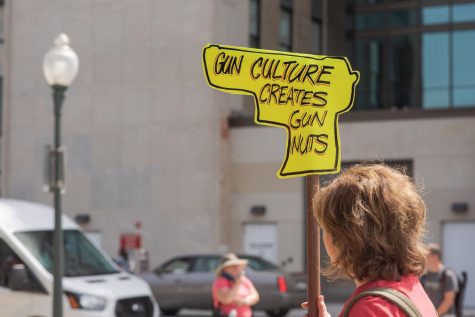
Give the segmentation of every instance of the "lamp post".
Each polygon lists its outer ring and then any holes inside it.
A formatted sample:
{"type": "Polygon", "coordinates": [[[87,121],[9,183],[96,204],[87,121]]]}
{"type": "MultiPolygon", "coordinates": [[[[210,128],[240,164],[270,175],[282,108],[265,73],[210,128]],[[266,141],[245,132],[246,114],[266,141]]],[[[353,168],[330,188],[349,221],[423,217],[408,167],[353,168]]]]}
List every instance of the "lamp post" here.
{"type": "Polygon", "coordinates": [[[65,92],[76,76],[79,68],[79,63],[77,55],[69,46],[69,39],[67,35],[62,32],[56,39],[52,48],[46,53],[43,63],[43,70],[46,80],[53,90],[54,112],[54,146],[53,150],[54,166],[53,173],[54,177],[49,190],[53,192],[54,200],[54,234],[53,238],[54,250],[54,266],[53,275],[54,279],[53,296],[53,317],[63,317],[62,292],[62,283],[64,258],[63,237],[61,223],[61,193],[64,189],[64,167],[63,150],[61,146],[61,114],[62,106],[65,96],[65,92]]]}

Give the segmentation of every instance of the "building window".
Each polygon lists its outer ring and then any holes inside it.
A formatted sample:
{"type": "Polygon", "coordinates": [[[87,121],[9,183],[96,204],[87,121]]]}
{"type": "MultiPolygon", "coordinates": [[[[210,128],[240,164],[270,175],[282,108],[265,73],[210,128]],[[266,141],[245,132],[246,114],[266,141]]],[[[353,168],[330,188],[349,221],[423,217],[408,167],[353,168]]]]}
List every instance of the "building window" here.
{"type": "Polygon", "coordinates": [[[279,30],[279,50],[284,51],[292,51],[292,21],[293,23],[292,14],[292,2],[283,0],[281,3],[279,30]]]}
{"type": "Polygon", "coordinates": [[[361,78],[357,90],[355,109],[360,110],[404,108],[438,109],[447,108],[475,107],[475,53],[475,1],[459,3],[453,1],[439,2],[435,6],[413,1],[373,1],[353,0],[355,10],[350,10],[348,20],[354,21],[350,28],[354,59],[353,67],[360,71],[361,78]],[[377,5],[381,2],[385,2],[384,6],[377,5]]]}
{"type": "Polygon", "coordinates": [[[384,12],[371,12],[369,13],[362,13],[357,15],[356,18],[356,29],[358,30],[362,30],[376,28],[381,28],[385,27],[385,20],[386,20],[384,12]]]}
{"type": "Polygon", "coordinates": [[[438,6],[426,7],[422,9],[422,24],[427,25],[444,24],[449,22],[449,6],[445,5],[441,6],[438,6]]]}
{"type": "Polygon", "coordinates": [[[466,3],[464,4],[454,4],[453,7],[453,22],[455,23],[470,22],[474,22],[475,20],[475,3],[466,3]]]}
{"type": "Polygon", "coordinates": [[[382,39],[373,39],[365,41],[358,41],[356,48],[356,63],[360,68],[366,71],[360,71],[361,80],[358,85],[357,104],[361,110],[377,109],[379,105],[383,103],[382,96],[383,96],[380,83],[382,82],[383,43],[382,39]]]}
{"type": "Polygon", "coordinates": [[[321,0],[312,0],[311,4],[312,6],[312,37],[311,35],[312,44],[311,51],[315,54],[322,54],[322,18],[321,13],[322,11],[321,0]]]}
{"type": "Polygon", "coordinates": [[[250,25],[249,23],[250,31],[250,47],[259,48],[260,46],[260,0],[250,0],[250,25]]]}
{"type": "Polygon", "coordinates": [[[422,54],[421,58],[422,62],[422,102],[423,108],[431,109],[432,108],[446,108],[449,104],[449,47],[449,36],[448,32],[435,32],[433,33],[424,34],[422,38],[422,54]],[[437,65],[436,68],[432,66],[437,65]]]}
{"type": "Polygon", "coordinates": [[[475,63],[474,59],[475,55],[475,30],[463,30],[453,32],[452,41],[452,53],[451,57],[452,65],[452,94],[452,98],[451,102],[454,107],[470,107],[475,105],[475,63]]]}

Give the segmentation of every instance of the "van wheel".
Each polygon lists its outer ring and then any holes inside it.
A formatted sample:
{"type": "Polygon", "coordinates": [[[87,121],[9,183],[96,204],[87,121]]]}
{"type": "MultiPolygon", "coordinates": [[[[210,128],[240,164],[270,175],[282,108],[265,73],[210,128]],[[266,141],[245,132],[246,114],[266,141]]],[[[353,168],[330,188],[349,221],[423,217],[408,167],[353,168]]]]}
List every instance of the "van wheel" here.
{"type": "Polygon", "coordinates": [[[160,309],[163,314],[169,316],[173,316],[177,315],[180,309],[160,309]]]}
{"type": "Polygon", "coordinates": [[[271,310],[267,310],[266,313],[269,317],[282,317],[286,315],[289,311],[289,309],[275,309],[271,310]]]}

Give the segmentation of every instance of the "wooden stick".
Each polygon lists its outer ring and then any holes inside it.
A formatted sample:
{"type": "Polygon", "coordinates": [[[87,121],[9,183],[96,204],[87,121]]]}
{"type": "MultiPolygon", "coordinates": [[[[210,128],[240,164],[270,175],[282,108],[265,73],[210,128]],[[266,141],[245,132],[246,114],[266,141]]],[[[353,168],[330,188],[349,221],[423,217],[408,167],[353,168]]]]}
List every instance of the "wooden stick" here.
{"type": "Polygon", "coordinates": [[[310,175],[306,177],[306,188],[307,222],[306,220],[307,228],[307,290],[308,312],[308,317],[319,317],[319,313],[316,301],[321,292],[320,289],[320,230],[315,217],[313,205],[313,198],[318,191],[319,187],[319,175],[310,175]]]}

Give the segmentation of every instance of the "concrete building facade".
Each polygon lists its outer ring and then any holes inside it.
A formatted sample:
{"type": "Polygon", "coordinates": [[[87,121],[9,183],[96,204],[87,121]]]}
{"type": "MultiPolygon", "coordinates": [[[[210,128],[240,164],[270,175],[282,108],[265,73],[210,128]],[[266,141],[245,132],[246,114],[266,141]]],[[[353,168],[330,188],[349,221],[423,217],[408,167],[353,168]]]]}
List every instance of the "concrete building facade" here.
{"type": "Polygon", "coordinates": [[[2,65],[3,69],[2,161],[1,196],[52,204],[52,195],[42,192],[44,157],[44,147],[53,141],[53,113],[51,91],[43,78],[42,61],[45,53],[53,44],[54,38],[61,32],[67,33],[81,63],[78,77],[67,92],[62,119],[63,142],[68,149],[64,211],[71,216],[86,214],[92,219],[84,228],[93,232],[112,257],[117,254],[121,233],[141,233],[144,247],[149,251],[152,266],[178,253],[220,251],[227,248],[222,242],[224,219],[222,194],[223,174],[223,139],[226,133],[223,123],[232,109],[242,109],[242,100],[209,89],[204,80],[201,65],[201,51],[204,44],[212,42],[246,46],[248,40],[247,21],[248,3],[239,0],[171,1],[139,0],[109,1],[5,1],[2,9],[4,21],[2,65]]]}

